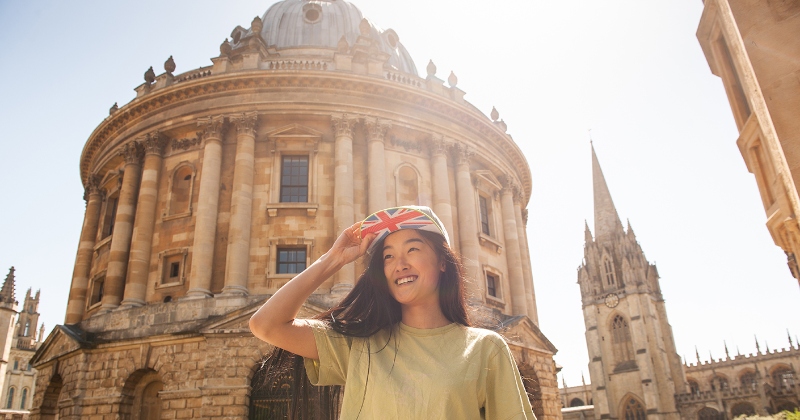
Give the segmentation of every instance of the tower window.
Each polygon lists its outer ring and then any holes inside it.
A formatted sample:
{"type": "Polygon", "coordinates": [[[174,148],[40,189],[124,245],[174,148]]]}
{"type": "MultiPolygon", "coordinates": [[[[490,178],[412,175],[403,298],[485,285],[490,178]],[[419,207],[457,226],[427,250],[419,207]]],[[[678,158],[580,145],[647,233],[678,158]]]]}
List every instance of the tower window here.
{"type": "Polygon", "coordinates": [[[302,272],[306,267],[306,248],[286,248],[280,247],[276,250],[278,255],[277,262],[277,274],[293,274],[302,272]]]}
{"type": "Polygon", "coordinates": [[[632,362],[634,359],[634,355],[630,331],[627,321],[620,315],[616,315],[613,320],[611,325],[612,341],[615,359],[617,363],[618,369],[624,362],[632,362]]]}
{"type": "Polygon", "coordinates": [[[104,295],[104,282],[105,276],[98,278],[94,280],[92,289],[92,293],[90,297],[90,303],[89,301],[90,306],[101,302],[104,295]]]}
{"type": "Polygon", "coordinates": [[[616,282],[613,265],[609,257],[605,257],[603,263],[604,275],[606,282],[606,286],[614,286],[616,282]]]}
{"type": "Polygon", "coordinates": [[[280,194],[280,202],[308,202],[308,188],[309,160],[308,156],[284,156],[282,162],[280,194]]]}
{"type": "Polygon", "coordinates": [[[118,196],[117,196],[107,198],[106,207],[106,211],[104,217],[104,221],[103,238],[107,237],[113,234],[115,219],[118,203],[118,196]]]}
{"type": "Polygon", "coordinates": [[[15,389],[14,387],[10,387],[8,392],[6,408],[11,409],[12,407],[14,397],[15,389]]]}
{"type": "Polygon", "coordinates": [[[741,376],[740,381],[741,385],[743,389],[755,391],[757,386],[756,376],[754,372],[751,371],[746,373],[741,376]]]}
{"type": "Polygon", "coordinates": [[[22,392],[21,397],[20,409],[23,409],[23,411],[26,407],[28,388],[23,388],[22,392]]]}
{"type": "Polygon", "coordinates": [[[629,399],[625,406],[625,420],[646,420],[646,414],[644,408],[640,402],[633,398],[629,398],[629,399]]]}

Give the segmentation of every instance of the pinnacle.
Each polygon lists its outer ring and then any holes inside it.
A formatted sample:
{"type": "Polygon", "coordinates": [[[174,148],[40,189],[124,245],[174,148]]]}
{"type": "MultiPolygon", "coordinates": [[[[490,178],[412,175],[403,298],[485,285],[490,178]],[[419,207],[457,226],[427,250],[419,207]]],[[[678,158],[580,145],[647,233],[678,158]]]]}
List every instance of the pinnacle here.
{"type": "Polygon", "coordinates": [[[15,303],[15,269],[12,265],[0,291],[0,303],[15,303]]]}

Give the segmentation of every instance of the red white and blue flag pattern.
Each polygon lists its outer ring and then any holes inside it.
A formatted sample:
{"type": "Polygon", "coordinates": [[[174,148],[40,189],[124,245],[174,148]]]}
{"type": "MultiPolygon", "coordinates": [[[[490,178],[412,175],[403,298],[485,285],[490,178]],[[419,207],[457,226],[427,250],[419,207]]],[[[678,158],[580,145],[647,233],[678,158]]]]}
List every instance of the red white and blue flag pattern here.
{"type": "Polygon", "coordinates": [[[441,229],[438,225],[438,221],[434,221],[430,216],[419,209],[404,207],[396,207],[382,210],[371,215],[364,220],[361,225],[361,236],[364,237],[371,233],[376,233],[377,237],[372,243],[370,247],[370,253],[376,244],[389,234],[402,229],[416,229],[430,231],[444,236],[441,229]]]}

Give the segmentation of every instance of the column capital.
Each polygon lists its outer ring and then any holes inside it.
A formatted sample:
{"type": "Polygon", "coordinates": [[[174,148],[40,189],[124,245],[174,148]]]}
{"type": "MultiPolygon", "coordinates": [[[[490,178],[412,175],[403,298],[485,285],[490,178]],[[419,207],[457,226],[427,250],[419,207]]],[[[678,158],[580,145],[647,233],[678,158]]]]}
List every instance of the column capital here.
{"type": "Polygon", "coordinates": [[[519,190],[519,189],[513,177],[507,174],[501,174],[498,178],[498,180],[503,187],[502,192],[503,194],[510,193],[515,200],[519,190]]]}
{"type": "Polygon", "coordinates": [[[378,117],[365,117],[364,122],[365,131],[367,135],[369,141],[376,141],[383,142],[388,131],[392,126],[391,121],[377,118],[378,117]]]}
{"type": "Polygon", "coordinates": [[[221,140],[224,121],[224,116],[212,116],[214,117],[197,118],[197,125],[200,129],[199,135],[203,141],[214,140],[220,141],[221,140]]]}
{"type": "Polygon", "coordinates": [[[256,133],[256,126],[258,118],[258,112],[252,111],[250,112],[242,113],[229,116],[229,121],[235,125],[238,134],[244,134],[249,135],[255,137],[256,133]]]}
{"type": "Polygon", "coordinates": [[[124,158],[126,165],[140,165],[143,154],[143,148],[140,142],[136,141],[130,141],[123,146],[119,153],[124,158]]]}
{"type": "Polygon", "coordinates": [[[447,155],[448,143],[444,139],[443,135],[436,133],[431,133],[428,143],[431,157],[439,155],[447,155]]]}
{"type": "Polygon", "coordinates": [[[454,143],[452,147],[452,152],[454,157],[457,164],[469,164],[470,161],[475,154],[475,153],[470,147],[463,143],[454,143]]]}
{"type": "Polygon", "coordinates": [[[354,115],[350,114],[342,113],[335,113],[331,115],[331,121],[335,136],[338,137],[344,136],[352,138],[353,134],[353,130],[355,125],[358,121],[358,117],[354,115]]]}
{"type": "Polygon", "coordinates": [[[147,134],[142,141],[146,155],[155,155],[162,156],[167,142],[166,138],[157,130],[147,134]]]}
{"type": "Polygon", "coordinates": [[[94,194],[98,194],[98,195],[102,196],[103,191],[100,187],[100,182],[101,180],[99,175],[92,174],[88,177],[86,185],[84,187],[84,195],[83,197],[85,201],[88,201],[89,197],[94,194]]]}
{"type": "Polygon", "coordinates": [[[528,217],[529,213],[528,209],[522,209],[521,212],[524,225],[527,226],[528,221],[528,217]]]}

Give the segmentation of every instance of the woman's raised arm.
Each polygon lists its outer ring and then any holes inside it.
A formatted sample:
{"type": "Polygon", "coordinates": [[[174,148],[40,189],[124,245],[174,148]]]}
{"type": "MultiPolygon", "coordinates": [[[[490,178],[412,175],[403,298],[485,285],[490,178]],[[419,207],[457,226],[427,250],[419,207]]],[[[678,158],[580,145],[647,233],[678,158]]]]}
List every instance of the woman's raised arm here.
{"type": "Polygon", "coordinates": [[[365,253],[370,242],[375,238],[375,234],[370,234],[362,239],[360,235],[360,223],[356,223],[342,232],[329,251],[282,287],[256,311],[249,321],[249,326],[253,334],[258,338],[275,346],[304,357],[318,359],[318,352],[311,327],[302,319],[295,319],[303,303],[323,282],[338,271],[345,265],[353,261],[365,253]]]}

